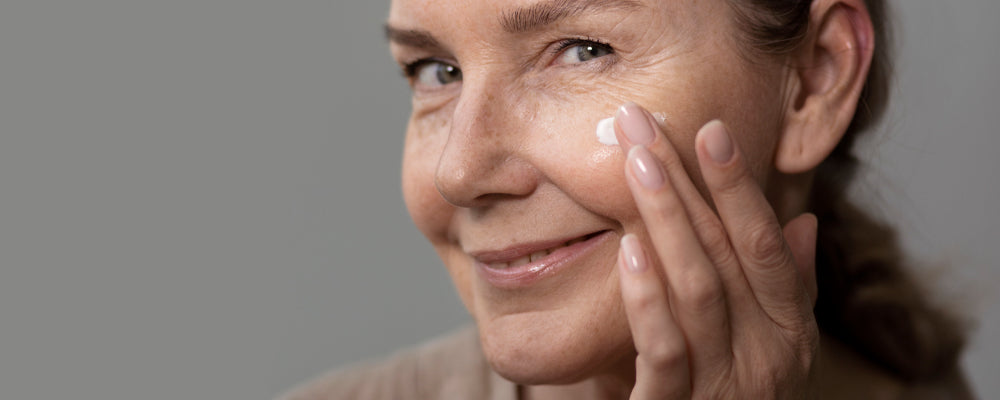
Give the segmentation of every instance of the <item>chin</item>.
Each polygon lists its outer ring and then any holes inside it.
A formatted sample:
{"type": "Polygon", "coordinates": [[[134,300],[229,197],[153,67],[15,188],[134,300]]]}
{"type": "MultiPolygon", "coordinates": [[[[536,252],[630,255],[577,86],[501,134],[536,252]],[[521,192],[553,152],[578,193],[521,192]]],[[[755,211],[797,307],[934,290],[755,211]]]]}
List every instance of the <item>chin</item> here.
{"type": "Polygon", "coordinates": [[[494,370],[503,377],[515,383],[529,385],[575,383],[595,375],[609,372],[624,360],[631,366],[635,365],[632,360],[625,360],[635,352],[626,320],[615,316],[594,327],[591,319],[601,312],[590,313],[581,319],[567,319],[566,312],[552,311],[540,311],[529,313],[505,316],[478,323],[481,344],[486,358],[494,370]]]}

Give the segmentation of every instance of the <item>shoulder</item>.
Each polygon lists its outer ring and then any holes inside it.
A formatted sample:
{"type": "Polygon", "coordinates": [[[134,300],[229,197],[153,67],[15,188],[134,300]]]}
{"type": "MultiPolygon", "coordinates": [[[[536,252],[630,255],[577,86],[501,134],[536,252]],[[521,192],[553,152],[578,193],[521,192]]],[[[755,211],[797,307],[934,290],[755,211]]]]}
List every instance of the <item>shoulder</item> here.
{"type": "Polygon", "coordinates": [[[387,358],[377,361],[337,370],[295,389],[279,399],[284,400],[327,400],[348,399],[369,400],[392,399],[449,399],[453,398],[503,400],[515,398],[515,385],[494,374],[483,356],[475,327],[471,325],[413,348],[400,351],[387,358]]]}

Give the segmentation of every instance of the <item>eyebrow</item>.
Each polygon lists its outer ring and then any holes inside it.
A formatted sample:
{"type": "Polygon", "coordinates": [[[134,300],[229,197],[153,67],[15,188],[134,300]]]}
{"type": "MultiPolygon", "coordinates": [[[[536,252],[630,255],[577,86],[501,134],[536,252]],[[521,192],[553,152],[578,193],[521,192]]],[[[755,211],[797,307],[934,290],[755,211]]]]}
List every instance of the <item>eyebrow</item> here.
{"type": "Polygon", "coordinates": [[[521,33],[538,30],[543,27],[557,22],[561,20],[588,12],[593,12],[615,10],[633,10],[642,8],[642,4],[635,0],[550,0],[502,13],[499,22],[502,28],[509,33],[521,33]]]}
{"type": "Polygon", "coordinates": [[[441,48],[440,43],[427,31],[412,29],[399,29],[386,24],[384,27],[386,38],[391,42],[411,47],[420,48],[441,48]]]}

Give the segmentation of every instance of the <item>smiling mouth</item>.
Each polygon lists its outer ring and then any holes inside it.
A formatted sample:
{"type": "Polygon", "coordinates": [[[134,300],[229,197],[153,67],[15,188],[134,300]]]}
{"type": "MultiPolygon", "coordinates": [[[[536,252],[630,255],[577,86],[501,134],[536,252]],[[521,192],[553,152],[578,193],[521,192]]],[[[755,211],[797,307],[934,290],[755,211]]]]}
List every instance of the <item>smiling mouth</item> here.
{"type": "Polygon", "coordinates": [[[515,246],[501,251],[479,253],[474,255],[475,264],[480,274],[486,281],[499,288],[510,289],[525,287],[543,278],[554,274],[592,250],[611,236],[612,231],[606,230],[596,232],[564,241],[528,244],[515,246]]]}
{"type": "MultiPolygon", "coordinates": [[[[567,248],[579,243],[584,242],[602,233],[601,231],[572,239],[568,241],[557,244],[551,247],[538,250],[509,261],[496,261],[485,263],[489,268],[498,269],[505,269],[522,266],[534,262],[542,260],[547,256],[564,248],[567,248]]],[[[525,250],[519,250],[523,253],[525,250]]],[[[482,260],[484,257],[480,257],[482,260]]]]}

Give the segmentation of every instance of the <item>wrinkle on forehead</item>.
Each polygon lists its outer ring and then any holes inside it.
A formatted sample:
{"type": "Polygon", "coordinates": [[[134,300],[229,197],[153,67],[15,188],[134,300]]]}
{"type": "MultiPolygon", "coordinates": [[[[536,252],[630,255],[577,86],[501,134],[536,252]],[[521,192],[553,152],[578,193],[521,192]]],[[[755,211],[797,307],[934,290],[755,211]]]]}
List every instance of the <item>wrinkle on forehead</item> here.
{"type": "Polygon", "coordinates": [[[598,12],[610,10],[633,10],[642,8],[641,4],[634,0],[549,0],[536,3],[529,6],[514,9],[503,12],[499,19],[499,25],[507,32],[516,33],[536,30],[564,19],[588,12],[598,12]]]}

